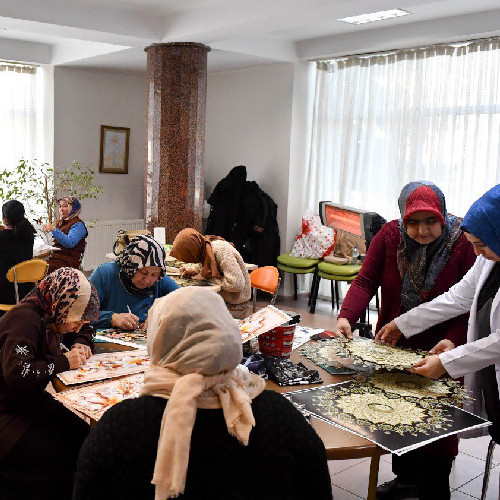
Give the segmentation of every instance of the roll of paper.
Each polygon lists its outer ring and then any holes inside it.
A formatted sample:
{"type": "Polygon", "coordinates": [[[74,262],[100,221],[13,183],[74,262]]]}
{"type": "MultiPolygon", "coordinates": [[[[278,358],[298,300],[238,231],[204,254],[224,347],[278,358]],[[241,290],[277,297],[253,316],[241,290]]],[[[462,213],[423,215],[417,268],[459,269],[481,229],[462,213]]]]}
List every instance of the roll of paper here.
{"type": "Polygon", "coordinates": [[[155,227],[154,230],[154,238],[158,243],[162,244],[162,245],[166,243],[165,227],[155,227]]]}

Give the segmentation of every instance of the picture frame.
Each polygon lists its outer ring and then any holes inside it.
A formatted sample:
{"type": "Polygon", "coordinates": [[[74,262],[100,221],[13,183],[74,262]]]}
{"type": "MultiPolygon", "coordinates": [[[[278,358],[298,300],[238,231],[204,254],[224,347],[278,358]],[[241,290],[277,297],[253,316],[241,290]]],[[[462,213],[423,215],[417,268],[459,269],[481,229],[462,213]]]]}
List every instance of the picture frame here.
{"type": "Polygon", "coordinates": [[[99,173],[107,173],[128,174],[128,169],[129,145],[130,128],[101,125],[100,153],[99,168],[99,173]]]}

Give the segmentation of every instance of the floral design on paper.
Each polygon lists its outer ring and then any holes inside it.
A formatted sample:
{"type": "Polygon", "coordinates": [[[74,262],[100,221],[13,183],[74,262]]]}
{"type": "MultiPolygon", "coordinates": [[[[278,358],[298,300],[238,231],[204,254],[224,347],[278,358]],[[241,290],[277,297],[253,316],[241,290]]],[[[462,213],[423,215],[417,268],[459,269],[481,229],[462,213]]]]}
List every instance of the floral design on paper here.
{"type": "Polygon", "coordinates": [[[88,359],[87,363],[74,370],[70,370],[57,374],[62,382],[68,385],[112,378],[143,372],[149,365],[149,357],[145,350],[136,350],[134,351],[118,352],[95,355],[88,359]]]}
{"type": "Polygon", "coordinates": [[[134,398],[139,396],[139,391],[143,384],[144,375],[141,373],[114,380],[90,385],[58,393],[54,397],[64,404],[72,408],[97,421],[113,405],[126,399],[134,398]]]}
{"type": "Polygon", "coordinates": [[[320,393],[312,398],[314,402],[325,416],[333,419],[338,418],[355,425],[366,427],[372,431],[380,431],[388,434],[392,432],[401,435],[410,434],[414,436],[420,434],[429,435],[430,431],[445,431],[451,427],[453,423],[451,419],[447,417],[447,413],[436,399],[421,399],[407,396],[403,397],[395,393],[387,392],[364,383],[361,382],[346,386],[332,386],[332,390],[320,393]]]}

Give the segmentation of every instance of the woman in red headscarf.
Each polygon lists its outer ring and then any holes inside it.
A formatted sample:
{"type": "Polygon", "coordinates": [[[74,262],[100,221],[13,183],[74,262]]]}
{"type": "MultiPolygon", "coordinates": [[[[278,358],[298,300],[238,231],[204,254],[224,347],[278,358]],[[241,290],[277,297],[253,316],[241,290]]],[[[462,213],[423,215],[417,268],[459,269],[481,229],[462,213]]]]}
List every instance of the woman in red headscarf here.
{"type": "MultiPolygon", "coordinates": [[[[336,333],[351,337],[351,326],[358,321],[379,287],[381,288],[381,305],[376,331],[399,315],[437,297],[461,280],[475,261],[474,250],[460,228],[460,219],[447,213],[444,195],[436,185],[426,181],[416,181],[408,184],[402,189],[398,202],[401,218],[386,223],[372,241],[359,274],[352,284],[345,298],[337,320],[336,333]]],[[[393,495],[417,496],[421,499],[439,498],[443,500],[450,498],[449,485],[449,475],[453,459],[458,454],[458,438],[453,435],[401,456],[393,456],[393,469],[396,479],[378,487],[377,498],[400,498],[393,495]]],[[[461,315],[429,329],[417,336],[401,340],[400,346],[414,349],[431,350],[439,340],[447,339],[460,346],[466,342],[466,336],[468,315],[461,315]]]]}

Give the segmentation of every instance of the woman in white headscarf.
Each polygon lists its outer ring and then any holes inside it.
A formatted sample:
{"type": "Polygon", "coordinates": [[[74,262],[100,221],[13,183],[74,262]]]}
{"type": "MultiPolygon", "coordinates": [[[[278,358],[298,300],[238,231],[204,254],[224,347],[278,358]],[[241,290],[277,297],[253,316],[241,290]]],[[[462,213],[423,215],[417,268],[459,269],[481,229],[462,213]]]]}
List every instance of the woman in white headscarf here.
{"type": "Polygon", "coordinates": [[[186,287],[156,300],[149,313],[148,348],[152,365],[146,373],[141,397],[122,402],[110,409],[91,433],[80,454],[73,500],[120,498],[134,498],[163,500],[170,498],[197,499],[205,498],[290,500],[308,498],[319,500],[332,498],[324,445],[300,413],[280,394],[264,390],[265,381],[239,365],[242,355],[241,335],[222,298],[213,292],[195,287],[186,287]]]}

